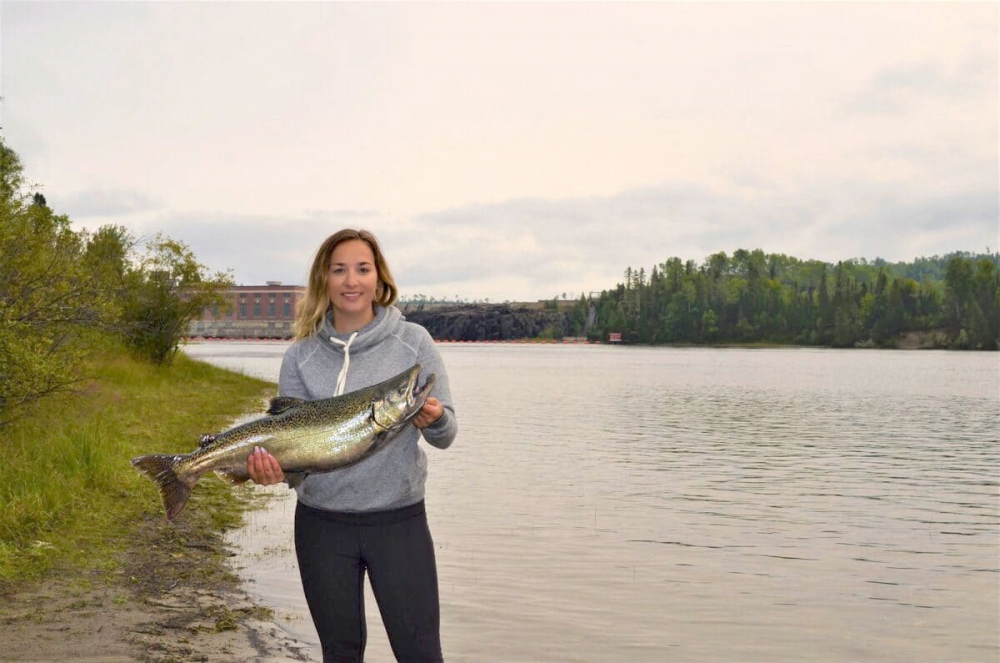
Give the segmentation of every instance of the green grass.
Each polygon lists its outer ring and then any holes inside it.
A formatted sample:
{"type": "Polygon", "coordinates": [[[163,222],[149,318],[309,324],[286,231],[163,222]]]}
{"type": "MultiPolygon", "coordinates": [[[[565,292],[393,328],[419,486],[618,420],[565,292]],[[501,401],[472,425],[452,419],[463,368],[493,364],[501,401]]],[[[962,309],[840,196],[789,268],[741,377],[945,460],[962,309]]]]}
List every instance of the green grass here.
{"type": "MultiPolygon", "coordinates": [[[[157,367],[132,359],[125,350],[109,351],[109,357],[91,364],[93,378],[75,392],[53,396],[34,403],[20,418],[0,430],[0,580],[32,579],[67,565],[109,569],[115,566],[115,554],[125,549],[135,538],[136,523],[152,514],[162,517],[162,505],[155,485],[130,466],[130,458],[147,453],[187,452],[196,448],[200,434],[224,430],[239,414],[263,410],[262,399],[276,392],[273,384],[225,371],[180,355],[167,367],[157,367]]],[[[243,504],[228,485],[214,479],[200,481],[187,509],[205,512],[209,526],[222,529],[238,523],[243,504]]]]}

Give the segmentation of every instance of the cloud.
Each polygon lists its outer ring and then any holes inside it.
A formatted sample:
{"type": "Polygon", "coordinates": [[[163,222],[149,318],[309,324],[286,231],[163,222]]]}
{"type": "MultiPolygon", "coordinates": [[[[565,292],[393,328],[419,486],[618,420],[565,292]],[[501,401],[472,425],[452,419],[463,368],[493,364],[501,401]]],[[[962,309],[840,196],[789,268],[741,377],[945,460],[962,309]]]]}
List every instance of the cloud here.
{"type": "Polygon", "coordinates": [[[115,189],[93,188],[66,195],[53,194],[50,205],[75,219],[86,219],[96,217],[115,217],[143,212],[154,211],[161,207],[161,202],[144,192],[130,189],[115,189]]]}
{"type": "Polygon", "coordinates": [[[238,284],[255,284],[276,280],[291,284],[305,283],[309,264],[318,245],[327,236],[339,228],[349,224],[346,219],[354,217],[339,218],[326,214],[315,216],[311,214],[281,216],[233,214],[213,212],[199,213],[195,212],[175,213],[167,212],[143,224],[139,230],[147,237],[164,228],[169,236],[190,246],[201,262],[214,270],[231,270],[238,284]]]}
{"type": "Polygon", "coordinates": [[[304,211],[304,215],[309,218],[319,220],[332,219],[345,220],[353,218],[359,221],[372,218],[377,217],[381,214],[378,210],[372,209],[364,210],[344,209],[336,210],[310,209],[304,211]]]}
{"type": "MultiPolygon", "coordinates": [[[[970,250],[979,251],[996,246],[1000,232],[1000,202],[997,189],[970,189],[927,193],[918,189],[906,190],[872,187],[860,193],[864,202],[845,211],[843,215],[817,228],[818,236],[833,238],[834,246],[852,247],[857,245],[877,247],[875,254],[862,255],[857,249],[848,257],[882,257],[893,260],[908,260],[914,257],[945,253],[955,250],[970,250]]],[[[831,262],[835,258],[824,256],[831,262]]]]}
{"type": "Polygon", "coordinates": [[[995,89],[995,84],[991,82],[996,73],[996,65],[988,56],[980,55],[968,58],[958,65],[950,67],[940,62],[927,61],[894,66],[884,69],[877,74],[861,89],[849,97],[843,105],[850,112],[865,114],[897,114],[934,100],[957,101],[974,98],[995,89]]]}
{"type": "Polygon", "coordinates": [[[392,239],[395,259],[414,282],[429,292],[438,287],[455,289],[470,283],[489,290],[492,297],[504,297],[500,284],[521,289],[509,295],[516,298],[536,298],[613,287],[626,266],[650,268],[673,256],[700,261],[712,253],[747,248],[833,262],[854,257],[901,259],[959,249],[981,249],[996,242],[999,213],[997,187],[969,187],[953,190],[908,189],[897,184],[845,181],[779,191],[668,186],[631,190],[612,197],[558,200],[522,199],[487,205],[465,207],[417,217],[410,227],[397,230],[392,239]],[[420,245],[421,251],[406,251],[403,247],[420,245]],[[420,237],[436,237],[436,241],[420,243],[420,237]]]}
{"type": "Polygon", "coordinates": [[[4,98],[0,96],[0,105],[3,111],[3,121],[0,128],[5,135],[4,140],[19,153],[23,166],[29,171],[37,162],[42,161],[50,157],[50,147],[39,129],[24,114],[20,113],[17,107],[7,103],[4,98]],[[16,144],[9,143],[8,136],[17,136],[16,144]]]}
{"type": "Polygon", "coordinates": [[[317,246],[329,235],[342,227],[365,227],[380,239],[402,293],[500,301],[545,299],[564,292],[571,295],[615,287],[626,267],[650,269],[674,256],[700,262],[713,253],[745,248],[831,262],[859,257],[895,260],[998,245],[998,187],[982,179],[959,186],[932,187],[858,180],[817,183],[788,183],[781,189],[768,182],[713,186],[677,183],[627,190],[612,196],[553,199],[521,198],[496,203],[462,206],[400,219],[375,210],[308,211],[289,215],[251,215],[160,211],[129,229],[147,238],[160,230],[189,245],[201,261],[215,270],[232,269],[237,282],[250,285],[272,280],[303,285],[317,246]]]}

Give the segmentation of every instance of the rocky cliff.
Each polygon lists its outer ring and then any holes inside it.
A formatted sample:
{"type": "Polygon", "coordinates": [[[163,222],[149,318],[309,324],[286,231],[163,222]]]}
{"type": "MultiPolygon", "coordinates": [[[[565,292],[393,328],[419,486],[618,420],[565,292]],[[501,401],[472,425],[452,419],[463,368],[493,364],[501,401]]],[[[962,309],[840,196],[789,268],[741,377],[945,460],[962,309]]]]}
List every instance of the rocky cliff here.
{"type": "Polygon", "coordinates": [[[424,326],[434,339],[461,341],[507,340],[539,337],[545,332],[559,337],[567,333],[565,315],[559,310],[514,307],[504,304],[459,304],[452,306],[439,306],[423,308],[412,305],[401,307],[406,319],[424,326]]]}

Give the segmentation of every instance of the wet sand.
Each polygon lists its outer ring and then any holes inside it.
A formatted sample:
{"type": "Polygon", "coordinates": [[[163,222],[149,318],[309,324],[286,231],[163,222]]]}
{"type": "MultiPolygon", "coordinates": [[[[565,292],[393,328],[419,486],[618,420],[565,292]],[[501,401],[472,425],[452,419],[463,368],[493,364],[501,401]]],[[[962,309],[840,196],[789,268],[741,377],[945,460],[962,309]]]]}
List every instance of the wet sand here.
{"type": "Polygon", "coordinates": [[[151,516],[138,526],[137,545],[122,556],[122,563],[115,572],[69,570],[52,574],[43,581],[0,586],[0,625],[3,643],[1,661],[145,661],[163,663],[170,661],[310,661],[309,648],[288,638],[275,624],[271,610],[254,602],[242,589],[228,562],[232,553],[219,532],[202,530],[181,518],[171,525],[161,518],[151,516]]]}

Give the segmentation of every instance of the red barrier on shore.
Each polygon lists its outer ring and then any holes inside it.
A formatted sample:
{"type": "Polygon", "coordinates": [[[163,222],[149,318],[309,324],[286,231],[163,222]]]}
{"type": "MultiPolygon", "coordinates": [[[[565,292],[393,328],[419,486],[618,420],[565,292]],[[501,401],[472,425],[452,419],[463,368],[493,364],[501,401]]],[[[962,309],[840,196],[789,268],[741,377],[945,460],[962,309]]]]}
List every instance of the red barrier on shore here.
{"type": "MultiPolygon", "coordinates": [[[[541,339],[515,339],[507,340],[485,339],[481,341],[476,341],[444,339],[434,339],[435,343],[446,344],[458,343],[474,345],[498,344],[509,344],[513,345],[538,344],[585,345],[601,345],[601,341],[569,340],[541,339]]],[[[207,337],[186,337],[182,341],[207,342],[213,341],[222,342],[289,342],[294,339],[272,338],[257,338],[243,337],[239,338],[207,337]]]]}
{"type": "Polygon", "coordinates": [[[294,339],[288,338],[266,338],[244,337],[184,337],[182,341],[200,341],[235,342],[290,342],[294,339]]]}
{"type": "Polygon", "coordinates": [[[572,340],[540,339],[518,339],[504,340],[486,339],[479,341],[474,341],[458,339],[434,339],[435,343],[444,344],[454,344],[454,343],[475,345],[498,344],[524,345],[527,344],[533,345],[537,344],[556,345],[600,345],[600,341],[572,340]]]}

